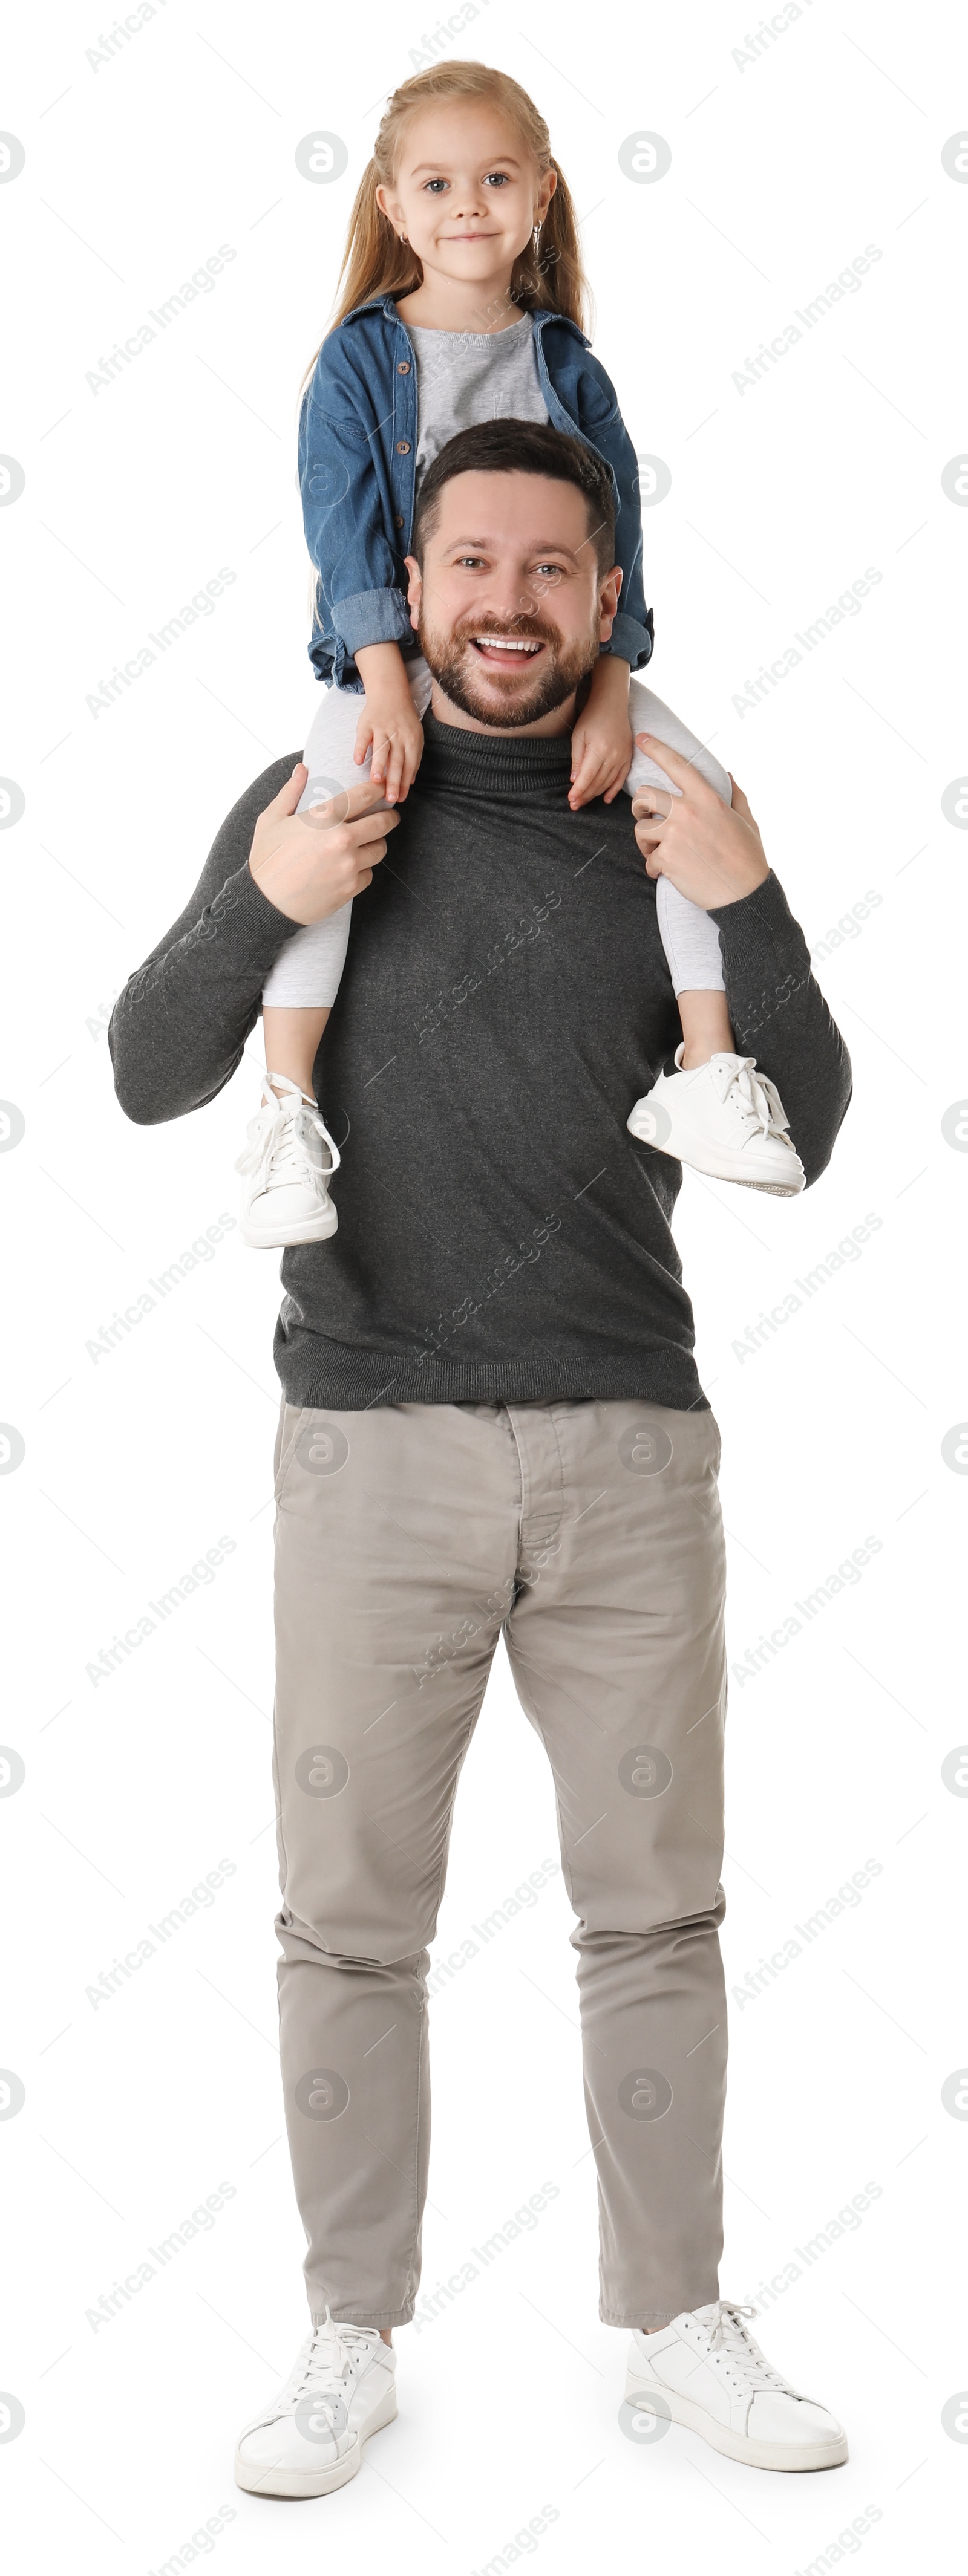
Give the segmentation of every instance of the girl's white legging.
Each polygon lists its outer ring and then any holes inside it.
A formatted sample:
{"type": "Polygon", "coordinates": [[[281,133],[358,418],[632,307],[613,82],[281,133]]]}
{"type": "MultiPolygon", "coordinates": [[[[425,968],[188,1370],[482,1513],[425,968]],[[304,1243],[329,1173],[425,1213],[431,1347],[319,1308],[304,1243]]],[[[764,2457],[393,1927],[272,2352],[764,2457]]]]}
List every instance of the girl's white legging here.
{"type": "MultiPolygon", "coordinates": [[[[271,1007],[318,1008],[335,1002],[344,965],[352,906],[350,902],[287,942],[264,987],[262,1001],[271,1007]]],[[[310,774],[299,811],[339,790],[363,783],[370,775],[371,755],[357,768],[352,756],[363,699],[357,694],[331,686],[324,691],[306,739],[304,759],[310,774]]],[[[657,879],[657,911],[660,933],[676,995],[685,990],[724,989],[718,929],[706,912],[679,893],[664,876],[657,879]]],[[[728,775],[706,746],[641,681],[631,680],[629,710],[632,734],[645,729],[690,760],[727,804],[732,801],[728,775]]],[[[644,784],[655,784],[675,794],[679,792],[660,767],[636,748],[624,788],[631,796],[644,784]]],[[[423,656],[416,656],[408,664],[412,697],[422,719],[430,699],[431,675],[423,656]]]]}

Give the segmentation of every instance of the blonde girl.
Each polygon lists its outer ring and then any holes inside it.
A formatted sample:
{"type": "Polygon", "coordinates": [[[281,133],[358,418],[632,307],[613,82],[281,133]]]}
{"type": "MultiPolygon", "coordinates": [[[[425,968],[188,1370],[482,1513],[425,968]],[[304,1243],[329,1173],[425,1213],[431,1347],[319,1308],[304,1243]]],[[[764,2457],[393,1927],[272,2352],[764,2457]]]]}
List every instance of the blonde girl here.
{"type": "MultiPolygon", "coordinates": [[[[300,423],[299,467],[307,545],[317,574],[310,659],[327,688],[306,744],[306,807],[370,775],[392,805],[405,799],[419,770],[431,678],[409,619],[407,566],[416,493],[430,463],[456,432],[494,417],[549,423],[589,443],[611,470],[616,508],[616,559],[623,572],[618,612],[572,734],[571,809],[667,778],[633,744],[629,678],[651,659],[654,621],[644,599],[636,456],[611,382],[585,336],[588,296],[571,196],[538,109],[513,77],[479,63],[442,63],[406,82],[391,96],[352,209],[335,319],[306,376],[300,423]]],[[[313,1070],[345,960],[350,904],[289,940],[263,991],[266,1084],[244,1156],[243,1240],[261,1248],[322,1239],[336,1230],[337,1212],[326,1186],[341,1158],[318,1110],[313,1070]]],[[[730,1155],[748,1140],[750,1076],[734,1053],[715,924],[660,877],[658,917],[684,1029],[675,1074],[662,1076],[662,1112],[645,1110],[635,1133],[721,1177],[733,1177],[730,1155]]],[[[729,801],[726,773],[670,712],[635,682],[632,719],[689,755],[729,801]]],[[[789,1176],[798,1158],[777,1140],[773,1156],[789,1176]]]]}

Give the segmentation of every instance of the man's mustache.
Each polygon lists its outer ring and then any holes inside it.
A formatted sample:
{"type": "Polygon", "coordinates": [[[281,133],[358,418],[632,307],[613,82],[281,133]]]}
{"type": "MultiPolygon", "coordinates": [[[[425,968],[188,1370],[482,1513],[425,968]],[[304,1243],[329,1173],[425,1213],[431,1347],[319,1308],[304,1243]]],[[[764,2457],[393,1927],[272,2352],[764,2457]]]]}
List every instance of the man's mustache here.
{"type": "Polygon", "coordinates": [[[559,647],[561,643],[560,631],[553,625],[533,617],[518,615],[506,621],[500,621],[493,617],[478,618],[465,617],[452,630],[451,644],[458,645],[473,639],[492,637],[534,641],[559,647]]]}

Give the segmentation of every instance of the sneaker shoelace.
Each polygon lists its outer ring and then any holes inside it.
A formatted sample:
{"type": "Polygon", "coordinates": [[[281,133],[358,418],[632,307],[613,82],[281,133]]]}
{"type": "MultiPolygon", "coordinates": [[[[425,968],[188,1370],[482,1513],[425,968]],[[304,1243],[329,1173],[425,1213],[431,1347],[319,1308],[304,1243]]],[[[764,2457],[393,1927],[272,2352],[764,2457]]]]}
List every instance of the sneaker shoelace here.
{"type": "Polygon", "coordinates": [[[712,1077],[720,1099],[729,1103],[750,1134],[787,1136],[788,1124],[776,1086],[757,1069],[755,1059],[747,1058],[736,1062],[725,1056],[716,1056],[711,1061],[712,1077]]]}
{"type": "Polygon", "coordinates": [[[341,1156],[318,1111],[311,1109],[295,1085],[290,1085],[281,1098],[269,1086],[256,1117],[247,1125],[248,1144],[235,1166],[240,1173],[254,1175],[252,1197],[259,1196],[270,1183],[280,1186],[310,1181],[319,1188],[339,1168],[341,1156]],[[331,1159],[328,1173],[321,1174],[308,1151],[307,1137],[315,1131],[328,1147],[331,1159]]]}
{"type": "Polygon", "coordinates": [[[755,2306],[720,2300],[695,2313],[696,2323],[708,2338],[712,2358],[724,2360],[749,2392],[767,2388],[795,2394],[787,2381],[767,2362],[747,2330],[743,2320],[757,2315],[755,2306]]]}
{"type": "Polygon", "coordinates": [[[301,2398],[309,2393],[327,2416],[334,2431],[344,2429],[339,2420],[341,2411],[344,2418],[355,2375],[354,2364],[373,2353],[373,2332],[333,2321],[327,2308],[325,2319],[314,2327],[306,2356],[298,2362],[273,2411],[278,2416],[294,2414],[301,2398]]]}

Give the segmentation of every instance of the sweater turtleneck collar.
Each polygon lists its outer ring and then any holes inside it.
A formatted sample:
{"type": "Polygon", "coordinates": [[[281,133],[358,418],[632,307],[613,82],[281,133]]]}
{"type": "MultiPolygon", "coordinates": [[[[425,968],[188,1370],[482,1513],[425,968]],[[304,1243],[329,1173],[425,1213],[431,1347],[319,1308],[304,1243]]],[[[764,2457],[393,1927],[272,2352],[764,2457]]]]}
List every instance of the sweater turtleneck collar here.
{"type": "Polygon", "coordinates": [[[472,731],[444,724],[428,712],[423,719],[425,746],[418,783],[472,788],[486,797],[568,789],[572,762],[570,731],[554,737],[472,731]]]}

